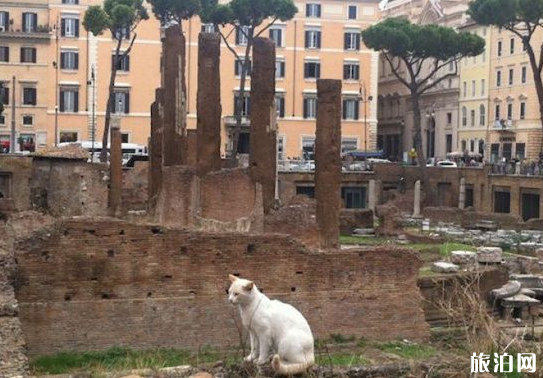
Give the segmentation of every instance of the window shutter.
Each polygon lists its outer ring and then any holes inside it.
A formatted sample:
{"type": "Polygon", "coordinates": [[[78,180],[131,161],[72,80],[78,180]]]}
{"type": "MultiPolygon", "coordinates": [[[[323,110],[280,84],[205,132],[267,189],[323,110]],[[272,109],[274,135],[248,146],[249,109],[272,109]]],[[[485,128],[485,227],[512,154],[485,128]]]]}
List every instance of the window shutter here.
{"type": "Polygon", "coordinates": [[[74,112],[76,112],[77,113],[79,109],[78,110],[79,102],[79,94],[78,90],[75,90],[74,93],[74,112]]]}
{"type": "Polygon", "coordinates": [[[319,3],[317,6],[317,17],[319,17],[320,19],[321,15],[321,6],[319,3]]]}
{"type": "Polygon", "coordinates": [[[65,32],[66,25],[66,21],[63,17],[61,20],[61,37],[64,37],[66,33],[65,32]]]}
{"type": "Polygon", "coordinates": [[[316,63],[315,66],[315,78],[318,79],[320,78],[320,63],[316,63]]]}
{"type": "Polygon", "coordinates": [[[358,101],[354,101],[355,106],[355,110],[354,119],[357,120],[359,119],[359,103],[358,101]]]}
{"type": "Polygon", "coordinates": [[[125,58],[126,62],[126,71],[130,71],[130,56],[128,55],[127,54],[125,58]]]}
{"type": "Polygon", "coordinates": [[[26,15],[27,13],[25,12],[23,13],[22,14],[22,26],[23,32],[26,32],[27,28],[26,21],[26,15]]]}
{"type": "Polygon", "coordinates": [[[20,50],[20,62],[23,63],[25,62],[24,55],[24,48],[21,47],[20,50]]]}
{"type": "Polygon", "coordinates": [[[309,31],[305,31],[305,48],[308,48],[309,47],[309,43],[310,33],[309,31]]]}
{"type": "Polygon", "coordinates": [[[321,48],[321,33],[319,30],[317,33],[317,48],[321,48]]]}
{"type": "Polygon", "coordinates": [[[36,88],[32,88],[32,95],[33,105],[36,105],[37,103],[37,92],[36,88]]]}
{"type": "Polygon", "coordinates": [[[359,77],[360,69],[359,65],[355,65],[355,79],[358,80],[359,80],[359,77]]]}
{"type": "Polygon", "coordinates": [[[239,45],[240,43],[240,34],[241,34],[239,29],[237,28],[236,27],[235,40],[236,45],[239,45]]]}
{"type": "MultiPolygon", "coordinates": [[[[285,75],[285,70],[286,62],[281,62],[280,67],[281,73],[281,77],[284,77],[285,75]]],[[[284,99],[283,100],[284,102],[284,99]]]]}
{"type": "Polygon", "coordinates": [[[277,29],[277,42],[276,40],[277,47],[281,47],[282,45],[282,29],[277,29]]]}
{"type": "Polygon", "coordinates": [[[60,67],[61,69],[65,69],[65,65],[66,53],[62,52],[61,51],[60,58],[60,67]]]}
{"type": "Polygon", "coordinates": [[[309,76],[309,63],[305,62],[307,63],[304,63],[304,78],[308,78],[309,76]]]}
{"type": "Polygon", "coordinates": [[[248,95],[246,98],[247,104],[247,112],[246,116],[249,117],[251,113],[251,99],[248,95]]]}
{"type": "Polygon", "coordinates": [[[125,94],[125,114],[129,114],[130,112],[130,94],[131,93],[127,92],[125,94]]]}
{"type": "Polygon", "coordinates": [[[37,24],[38,26],[37,19],[37,14],[35,13],[33,13],[32,16],[33,21],[32,30],[34,33],[37,29],[37,24]]]}
{"type": "Polygon", "coordinates": [[[10,47],[5,47],[6,61],[7,62],[11,61],[10,60],[10,47]]]}
{"type": "Polygon", "coordinates": [[[307,98],[304,98],[303,101],[303,117],[304,119],[308,118],[308,102],[307,98]]]}
{"type": "Polygon", "coordinates": [[[359,33],[356,33],[356,39],[355,37],[356,44],[355,48],[356,50],[360,50],[360,47],[361,37],[359,33]]]}
{"type": "Polygon", "coordinates": [[[32,54],[32,63],[36,63],[37,59],[36,50],[37,52],[36,48],[32,48],[31,50],[32,54]]]}
{"type": "Polygon", "coordinates": [[[64,91],[60,91],[59,106],[59,110],[60,112],[64,112],[65,110],[65,104],[64,97],[65,93],[64,91]]]}
{"type": "Polygon", "coordinates": [[[349,33],[344,33],[344,49],[347,50],[349,46],[349,33]]]}
{"type": "Polygon", "coordinates": [[[78,53],[74,53],[75,61],[74,69],[75,67],[76,71],[79,67],[78,68],[79,64],[79,55],[78,53]]]}
{"type": "Polygon", "coordinates": [[[4,105],[9,105],[9,88],[7,87],[3,87],[3,96],[2,100],[4,105]]]}
{"type": "Polygon", "coordinates": [[[247,77],[251,76],[252,70],[252,62],[250,59],[247,64],[247,77]]]}
{"type": "Polygon", "coordinates": [[[347,117],[347,109],[346,102],[348,101],[344,100],[342,102],[342,118],[344,121],[347,117]]]}
{"type": "Polygon", "coordinates": [[[343,79],[345,80],[349,79],[349,65],[344,65],[343,70],[343,79]]]}
{"type": "Polygon", "coordinates": [[[306,4],[306,16],[307,18],[310,14],[310,4],[306,4]]]}
{"type": "Polygon", "coordinates": [[[235,62],[235,75],[238,76],[240,75],[240,63],[238,59],[236,59],[235,62]]]}
{"type": "Polygon", "coordinates": [[[75,37],[79,37],[79,20],[77,20],[79,19],[75,20],[75,37]]]}
{"type": "Polygon", "coordinates": [[[283,118],[285,117],[285,99],[286,98],[282,97],[280,99],[280,117],[283,118]]]}

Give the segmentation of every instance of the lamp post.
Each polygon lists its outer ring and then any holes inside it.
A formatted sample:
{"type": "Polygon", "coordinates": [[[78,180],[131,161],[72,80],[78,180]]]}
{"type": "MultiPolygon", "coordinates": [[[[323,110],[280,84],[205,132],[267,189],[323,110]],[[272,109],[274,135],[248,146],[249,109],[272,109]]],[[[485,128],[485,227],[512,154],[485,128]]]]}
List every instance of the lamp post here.
{"type": "Polygon", "coordinates": [[[87,82],[88,85],[92,85],[92,102],[91,125],[91,162],[94,162],[95,142],[95,134],[96,130],[95,115],[96,117],[95,108],[95,90],[96,86],[95,75],[94,65],[92,65],[91,70],[91,78],[92,79],[87,82]]]}
{"type": "Polygon", "coordinates": [[[367,150],[367,104],[373,100],[373,96],[367,96],[365,84],[365,82],[361,84],[360,85],[358,100],[363,103],[364,109],[364,152],[368,151],[367,150]]]}

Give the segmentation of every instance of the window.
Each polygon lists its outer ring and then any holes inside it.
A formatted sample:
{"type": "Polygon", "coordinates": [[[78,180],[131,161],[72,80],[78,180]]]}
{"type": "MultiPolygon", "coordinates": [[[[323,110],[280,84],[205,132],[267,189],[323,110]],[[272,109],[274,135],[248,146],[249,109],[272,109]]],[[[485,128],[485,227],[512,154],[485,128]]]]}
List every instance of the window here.
{"type": "Polygon", "coordinates": [[[271,28],[269,32],[269,38],[275,42],[276,47],[282,47],[283,45],[283,29],[281,28],[271,28]]]}
{"type": "Polygon", "coordinates": [[[349,5],[348,8],[348,19],[353,19],[353,20],[357,19],[357,6],[355,5],[349,5]]]}
{"type": "Polygon", "coordinates": [[[510,40],[510,53],[511,55],[514,54],[515,46],[515,40],[516,39],[512,38],[510,40]]]}
{"type": "Polygon", "coordinates": [[[495,120],[498,121],[500,120],[500,106],[498,103],[495,107],[495,120]]]}
{"type": "Polygon", "coordinates": [[[1,86],[0,99],[4,105],[9,105],[10,96],[9,95],[9,87],[6,87],[6,82],[4,82],[2,88],[1,86]]]}
{"type": "Polygon", "coordinates": [[[236,45],[246,46],[248,41],[247,37],[249,34],[249,27],[247,26],[241,26],[236,28],[236,45]]]}
{"type": "Polygon", "coordinates": [[[313,160],[314,158],[315,137],[303,137],[302,140],[302,157],[305,159],[313,160]]]}
{"type": "Polygon", "coordinates": [[[508,120],[512,120],[513,110],[513,104],[511,103],[510,102],[507,106],[507,118],[508,120]]]}
{"type": "Polygon", "coordinates": [[[201,28],[201,32],[204,33],[213,33],[215,32],[215,28],[214,24],[210,23],[206,23],[208,24],[202,24],[201,28]]]}
{"type": "Polygon", "coordinates": [[[343,78],[345,80],[359,80],[359,63],[346,63],[348,62],[344,63],[343,78]]]}
{"type": "Polygon", "coordinates": [[[121,143],[130,143],[129,136],[131,135],[128,133],[122,132],[121,135],[121,143]]]}
{"type": "Polygon", "coordinates": [[[61,36],[64,37],[68,37],[75,38],[79,37],[79,21],[77,18],[71,17],[65,17],[61,18],[61,36]]]}
{"type": "Polygon", "coordinates": [[[470,126],[473,127],[475,126],[475,122],[476,114],[475,110],[472,109],[470,112],[470,126]]]}
{"type": "Polygon", "coordinates": [[[521,71],[521,83],[526,83],[527,79],[527,68],[526,66],[522,66],[521,71]]]}
{"type": "Polygon", "coordinates": [[[343,104],[342,110],[343,120],[358,120],[359,118],[359,102],[357,98],[347,98],[343,100],[343,104]]]}
{"type": "Polygon", "coordinates": [[[525,119],[526,105],[526,103],[525,102],[521,102],[520,105],[520,119],[525,119]]]}
{"type": "Polygon", "coordinates": [[[451,114],[450,112],[446,114],[447,124],[447,125],[451,125],[452,123],[452,112],[451,114]]]}
{"type": "MultiPolygon", "coordinates": [[[[240,57],[241,59],[242,60],[236,59],[235,64],[235,76],[241,76],[243,67],[244,57],[240,57]]],[[[247,68],[246,77],[250,77],[252,70],[252,64],[251,60],[248,60],[247,64],[247,68]]]]}
{"type": "Polygon", "coordinates": [[[462,107],[462,126],[465,127],[467,126],[467,109],[464,105],[464,107],[462,107]]]}
{"type": "Polygon", "coordinates": [[[279,135],[281,136],[278,136],[277,145],[277,160],[284,160],[284,142],[285,137],[283,135],[279,135]]]}
{"type": "Polygon", "coordinates": [[[360,50],[360,32],[346,32],[344,35],[344,49],[347,50],[352,51],[356,51],[360,50]]]}
{"type": "Polygon", "coordinates": [[[283,60],[276,60],[275,73],[275,77],[279,79],[282,78],[284,78],[285,74],[285,61],[283,60]]]}
{"type": "Polygon", "coordinates": [[[508,79],[509,85],[513,85],[514,75],[514,69],[509,69],[509,81],[508,79]]]}
{"type": "Polygon", "coordinates": [[[321,31],[319,30],[306,30],[305,33],[305,48],[311,48],[316,49],[321,48],[321,31]]]}
{"type": "Polygon", "coordinates": [[[476,93],[476,81],[474,80],[472,80],[472,89],[471,87],[472,91],[471,96],[474,97],[475,97],[476,93]]]}
{"type": "Polygon", "coordinates": [[[0,46],[0,62],[9,62],[9,47],[7,46],[0,46]]]}
{"type": "Polygon", "coordinates": [[[502,56],[502,41],[498,41],[498,43],[497,56],[500,57],[502,56]]]}
{"type": "Polygon", "coordinates": [[[341,153],[342,155],[350,151],[353,151],[357,149],[357,139],[353,138],[342,138],[341,143],[341,153]]]}
{"type": "Polygon", "coordinates": [[[520,160],[523,160],[525,157],[525,143],[516,143],[516,158],[520,160]]]}
{"type": "Polygon", "coordinates": [[[62,4],[76,5],[79,4],[79,0],[62,0],[62,4]]]}
{"type": "Polygon", "coordinates": [[[474,152],[475,148],[475,140],[471,139],[470,142],[470,151],[473,152],[474,152]]]}
{"type": "MultiPolygon", "coordinates": [[[[243,101],[241,105],[241,115],[244,117],[248,117],[250,116],[251,106],[251,101],[249,93],[245,93],[243,101]]],[[[234,115],[236,112],[236,108],[238,105],[240,101],[240,95],[239,93],[235,93],[234,102],[234,115]]]]}
{"type": "Polygon", "coordinates": [[[284,118],[285,116],[285,100],[284,95],[276,95],[275,100],[276,109],[278,118],[284,118]]]}
{"type": "Polygon", "coordinates": [[[499,87],[501,86],[501,70],[499,70],[497,71],[496,82],[496,86],[499,87]]]}
{"type": "Polygon", "coordinates": [[[23,32],[28,33],[37,31],[37,13],[25,12],[23,13],[22,14],[22,26],[23,32]]]}
{"type": "Polygon", "coordinates": [[[465,80],[463,83],[463,97],[467,97],[467,83],[465,80]]]}
{"type": "Polygon", "coordinates": [[[485,94],[485,87],[486,83],[485,79],[481,79],[481,96],[484,96],[485,94]]]}
{"type": "Polygon", "coordinates": [[[486,122],[486,109],[484,105],[480,105],[479,109],[480,121],[480,123],[479,121],[480,126],[484,126],[486,122]]]}
{"type": "Polygon", "coordinates": [[[76,132],[60,131],[59,135],[59,139],[60,143],[73,142],[77,142],[78,140],[78,133],[76,132]]]}
{"type": "Polygon", "coordinates": [[[124,26],[122,26],[116,29],[112,37],[113,38],[117,40],[126,39],[130,39],[130,26],[128,25],[124,26]]]}
{"type": "Polygon", "coordinates": [[[5,125],[6,119],[5,121],[5,117],[4,115],[0,115],[0,125],[5,125]]]}
{"type": "Polygon", "coordinates": [[[65,112],[78,113],[78,106],[79,102],[78,95],[78,88],[60,88],[60,104],[59,108],[60,112],[65,112]]]}
{"type": "Polygon", "coordinates": [[[446,134],[446,153],[452,152],[452,134],[446,134]]]}
{"type": "Polygon", "coordinates": [[[305,97],[303,101],[303,116],[305,119],[312,118],[316,118],[317,106],[317,98],[312,96],[310,97],[305,97]]]}
{"type": "Polygon", "coordinates": [[[0,29],[3,31],[9,31],[9,12],[5,11],[0,11],[0,29]]]}
{"type": "MultiPolygon", "coordinates": [[[[122,71],[127,72],[130,70],[130,55],[127,55],[123,57],[122,56],[123,53],[120,53],[119,58],[119,60],[116,68],[118,71],[122,71]]],[[[112,57],[112,68],[114,67],[115,63],[115,54],[113,54],[112,57]]]]}
{"type": "Polygon", "coordinates": [[[33,126],[33,116],[31,115],[23,115],[22,118],[22,122],[23,126],[25,126],[29,127],[33,126]]]}
{"type": "Polygon", "coordinates": [[[20,52],[21,52],[20,61],[22,63],[36,63],[37,59],[36,54],[36,48],[25,47],[21,47],[20,52]]]}
{"type": "Polygon", "coordinates": [[[78,68],[78,61],[79,59],[78,52],[74,51],[62,51],[61,54],[60,61],[60,65],[61,69],[72,70],[77,70],[78,68]]]}
{"type": "Polygon", "coordinates": [[[112,112],[115,114],[128,114],[129,112],[129,92],[125,91],[115,91],[114,96],[114,102],[112,112]]]}
{"type": "Polygon", "coordinates": [[[36,92],[36,88],[34,87],[23,87],[23,105],[36,105],[37,103],[36,92]]]}
{"type": "Polygon", "coordinates": [[[461,151],[463,152],[467,150],[467,144],[466,140],[462,140],[461,143],[461,151]]]}
{"type": "Polygon", "coordinates": [[[307,4],[306,5],[306,17],[313,17],[320,18],[321,16],[321,4],[309,3],[307,4]]]}
{"type": "Polygon", "coordinates": [[[305,62],[304,65],[304,78],[309,79],[319,79],[320,77],[320,62],[305,62]]]}

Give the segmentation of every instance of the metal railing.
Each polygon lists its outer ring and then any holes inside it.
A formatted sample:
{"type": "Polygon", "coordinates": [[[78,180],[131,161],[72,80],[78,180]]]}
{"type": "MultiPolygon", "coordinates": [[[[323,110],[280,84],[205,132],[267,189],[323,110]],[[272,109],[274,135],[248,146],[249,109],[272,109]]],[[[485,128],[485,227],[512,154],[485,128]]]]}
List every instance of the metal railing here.
{"type": "Polygon", "coordinates": [[[514,160],[509,162],[491,164],[491,173],[498,175],[511,175],[534,176],[543,176],[543,162],[521,162],[517,164],[514,160]]]}
{"type": "MultiPolygon", "coordinates": [[[[278,172],[315,172],[315,160],[290,159],[288,160],[278,160],[278,172]]],[[[374,162],[359,161],[351,162],[342,161],[342,172],[369,172],[373,171],[374,162]]]]}

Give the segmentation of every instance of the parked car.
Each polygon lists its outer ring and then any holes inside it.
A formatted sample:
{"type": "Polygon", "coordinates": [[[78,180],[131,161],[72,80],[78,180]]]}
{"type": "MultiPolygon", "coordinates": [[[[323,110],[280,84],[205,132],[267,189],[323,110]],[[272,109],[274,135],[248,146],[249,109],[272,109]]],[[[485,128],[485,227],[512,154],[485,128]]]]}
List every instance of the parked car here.
{"type": "Polygon", "coordinates": [[[436,163],[437,168],[438,167],[452,167],[456,168],[457,167],[457,163],[453,161],[449,160],[443,160],[436,163]]]}

